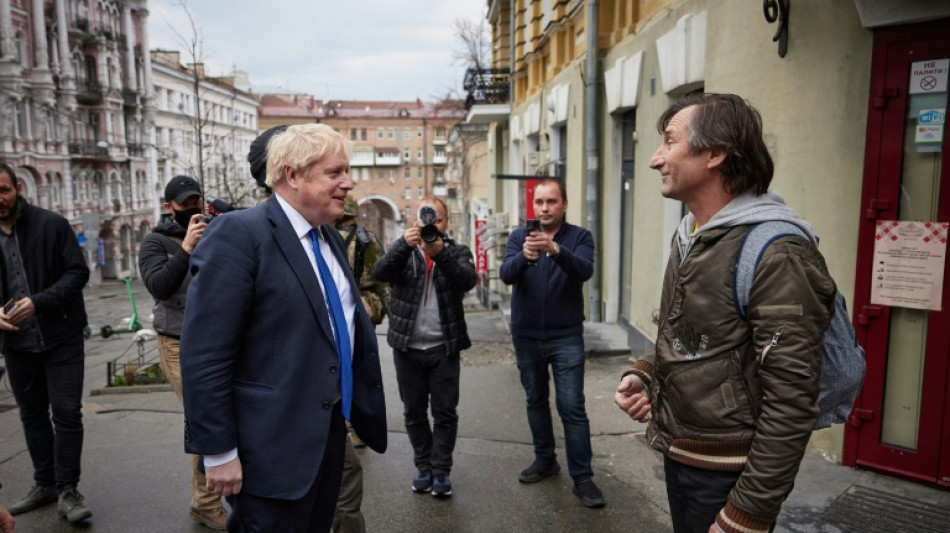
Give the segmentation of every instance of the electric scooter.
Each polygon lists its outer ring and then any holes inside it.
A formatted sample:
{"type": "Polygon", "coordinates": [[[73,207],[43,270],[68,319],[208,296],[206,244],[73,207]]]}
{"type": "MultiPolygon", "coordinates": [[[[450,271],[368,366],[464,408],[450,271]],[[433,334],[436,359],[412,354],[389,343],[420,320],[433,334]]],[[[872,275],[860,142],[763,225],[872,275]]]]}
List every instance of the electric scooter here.
{"type": "Polygon", "coordinates": [[[127,327],[118,328],[114,328],[108,325],[102,326],[100,333],[103,338],[109,338],[112,334],[133,333],[143,328],[143,324],[139,321],[136,304],[131,285],[131,278],[126,277],[124,280],[129,298],[132,312],[127,327]]]}

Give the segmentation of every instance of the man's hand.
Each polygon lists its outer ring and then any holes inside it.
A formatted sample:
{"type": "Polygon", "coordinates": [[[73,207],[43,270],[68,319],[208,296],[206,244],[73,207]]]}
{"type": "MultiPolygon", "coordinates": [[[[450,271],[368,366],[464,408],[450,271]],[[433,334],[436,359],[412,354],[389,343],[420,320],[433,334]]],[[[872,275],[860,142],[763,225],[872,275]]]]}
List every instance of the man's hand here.
{"type": "Polygon", "coordinates": [[[0,505],[0,533],[14,533],[14,525],[15,523],[13,518],[8,511],[3,505],[0,505]]]}
{"type": "Polygon", "coordinates": [[[526,234],[522,249],[522,253],[526,260],[533,263],[538,261],[541,250],[539,247],[538,241],[536,237],[538,235],[543,235],[543,232],[538,231],[534,231],[526,234]]]}
{"type": "Polygon", "coordinates": [[[189,254],[191,254],[201,238],[204,230],[207,226],[207,222],[201,221],[203,215],[199,213],[192,216],[189,222],[185,237],[182,243],[182,248],[189,254]]]}
{"type": "Polygon", "coordinates": [[[35,315],[35,307],[30,297],[26,297],[15,302],[16,310],[8,315],[0,310],[0,329],[11,331],[17,331],[19,328],[15,325],[35,315]]]}
{"type": "Polygon", "coordinates": [[[440,237],[433,242],[429,243],[422,241],[421,247],[423,252],[428,256],[432,258],[439,254],[443,250],[444,246],[443,239],[440,237]]]}
{"type": "Polygon", "coordinates": [[[551,236],[543,231],[534,231],[526,235],[525,241],[525,245],[528,246],[537,253],[545,252],[553,255],[555,252],[554,242],[551,236]]]}
{"type": "Polygon", "coordinates": [[[651,418],[651,410],[648,396],[644,392],[643,382],[638,375],[630,374],[623,378],[617,388],[615,396],[615,403],[634,420],[640,422],[649,422],[651,418]]]}
{"type": "Polygon", "coordinates": [[[206,490],[220,496],[225,497],[239,493],[242,487],[242,466],[239,458],[234,459],[221,465],[212,467],[206,467],[206,490]]]}
{"type": "Polygon", "coordinates": [[[403,237],[406,242],[410,247],[414,247],[418,246],[423,242],[421,238],[421,229],[417,226],[412,226],[405,230],[403,237]]]}

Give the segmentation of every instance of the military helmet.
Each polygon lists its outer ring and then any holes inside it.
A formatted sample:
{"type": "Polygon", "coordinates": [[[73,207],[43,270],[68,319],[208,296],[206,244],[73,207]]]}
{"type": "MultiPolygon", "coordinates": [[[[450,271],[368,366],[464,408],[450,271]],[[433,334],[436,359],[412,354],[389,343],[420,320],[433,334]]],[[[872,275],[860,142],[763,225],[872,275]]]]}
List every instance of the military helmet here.
{"type": "Polygon", "coordinates": [[[347,195],[345,199],[343,215],[351,217],[358,217],[359,206],[356,200],[351,195],[347,195]]]}

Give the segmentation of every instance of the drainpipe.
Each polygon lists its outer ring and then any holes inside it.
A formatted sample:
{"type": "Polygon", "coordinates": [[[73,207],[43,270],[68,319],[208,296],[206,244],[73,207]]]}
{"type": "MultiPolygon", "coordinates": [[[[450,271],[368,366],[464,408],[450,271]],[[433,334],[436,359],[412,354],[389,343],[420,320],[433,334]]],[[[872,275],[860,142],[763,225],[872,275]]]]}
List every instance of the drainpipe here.
{"type": "Polygon", "coordinates": [[[509,67],[509,97],[510,101],[514,102],[514,88],[512,82],[515,71],[516,35],[515,27],[516,21],[515,8],[516,0],[509,0],[509,30],[510,44],[509,67]]]}
{"type": "MultiPolygon", "coordinates": [[[[599,29],[598,4],[597,0],[588,0],[587,37],[585,95],[586,165],[587,219],[587,228],[592,234],[595,244],[599,242],[598,195],[598,174],[599,170],[598,147],[598,133],[596,115],[598,107],[599,83],[598,58],[598,41],[597,37],[599,29]]],[[[596,262],[589,289],[589,321],[594,322],[601,322],[600,267],[596,262]]]]}

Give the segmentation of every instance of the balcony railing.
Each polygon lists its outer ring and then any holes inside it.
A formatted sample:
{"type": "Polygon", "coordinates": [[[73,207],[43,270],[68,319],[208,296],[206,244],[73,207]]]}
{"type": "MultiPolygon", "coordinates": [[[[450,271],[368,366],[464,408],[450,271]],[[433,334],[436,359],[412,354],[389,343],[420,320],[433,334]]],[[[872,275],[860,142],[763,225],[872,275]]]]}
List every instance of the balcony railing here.
{"type": "Polygon", "coordinates": [[[130,156],[142,156],[145,151],[145,145],[141,143],[127,143],[127,151],[130,156]]]}
{"type": "Polygon", "coordinates": [[[401,156],[397,153],[376,153],[376,166],[398,166],[402,164],[401,156]]]}
{"type": "Polygon", "coordinates": [[[107,146],[101,146],[98,141],[90,140],[85,141],[73,141],[68,143],[68,150],[71,155],[98,156],[108,156],[108,150],[107,146]]]}
{"type": "Polygon", "coordinates": [[[375,156],[373,152],[358,151],[354,151],[351,155],[349,163],[351,167],[363,167],[374,166],[375,162],[375,156]]]}
{"type": "Polygon", "coordinates": [[[465,104],[466,111],[476,104],[501,104],[509,102],[510,94],[510,69],[481,69],[469,68],[466,72],[463,87],[468,93],[465,104]]]}
{"type": "Polygon", "coordinates": [[[86,81],[79,83],[77,94],[77,100],[81,103],[85,104],[86,103],[102,101],[103,93],[101,85],[96,81],[86,81]]]}

